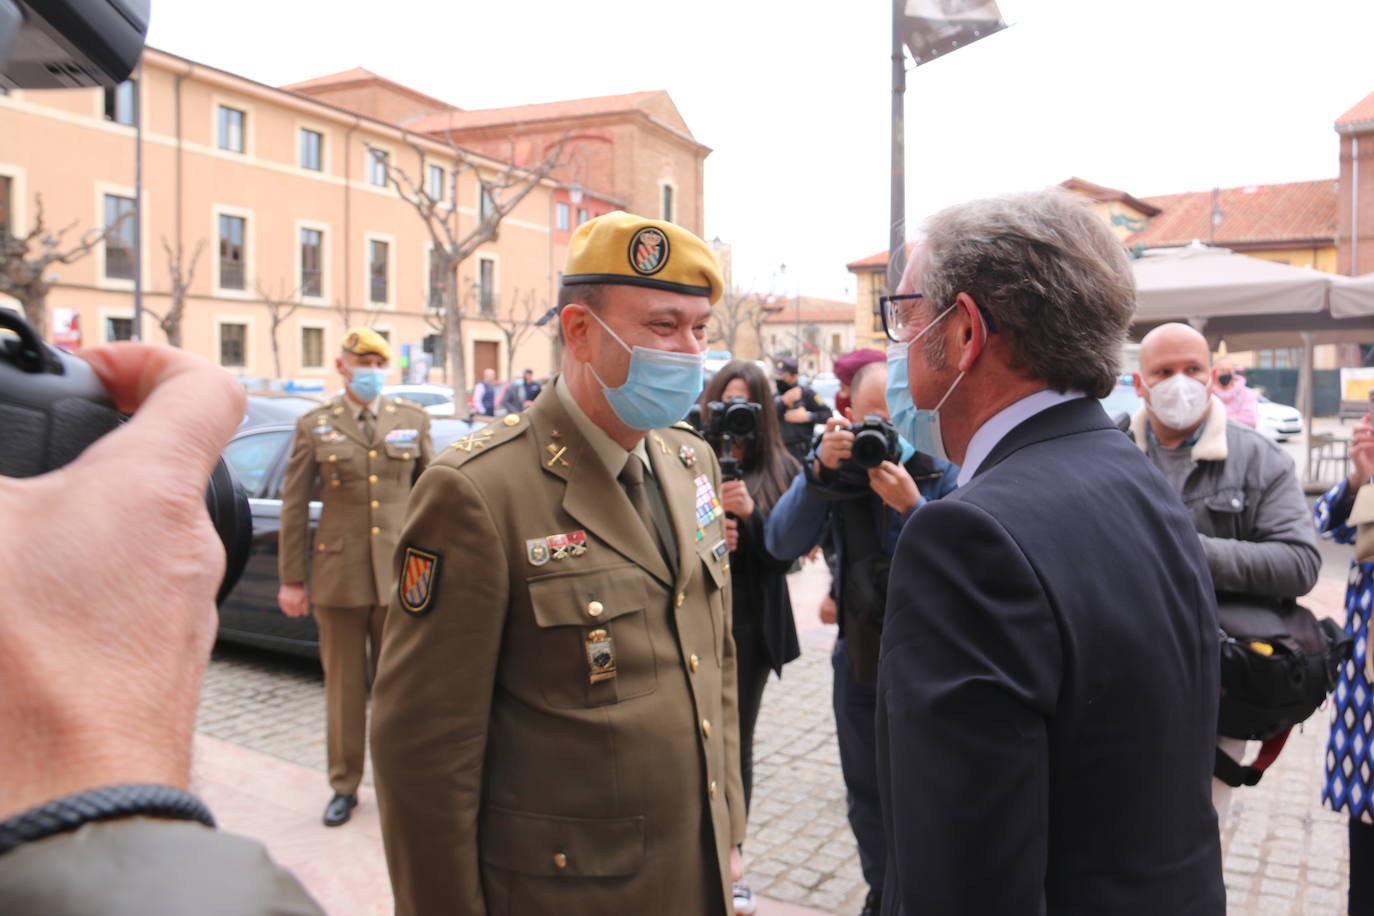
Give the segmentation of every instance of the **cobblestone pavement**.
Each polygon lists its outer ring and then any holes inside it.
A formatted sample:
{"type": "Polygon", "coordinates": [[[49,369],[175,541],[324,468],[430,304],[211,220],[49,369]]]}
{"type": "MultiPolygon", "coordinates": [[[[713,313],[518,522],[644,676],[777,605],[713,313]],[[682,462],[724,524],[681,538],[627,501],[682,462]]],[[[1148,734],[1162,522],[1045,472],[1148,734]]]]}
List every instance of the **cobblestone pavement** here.
{"type": "MultiPolygon", "coordinates": [[[[754,803],[746,852],[752,888],[762,896],[838,914],[857,914],[866,891],[846,817],[830,699],[831,668],[824,641],[811,638],[801,658],[784,668],[784,679],[769,681],[756,733],[754,803]]],[[[1319,799],[1327,714],[1319,712],[1290,744],[1259,786],[1235,792],[1224,840],[1226,844],[1225,877],[1231,915],[1282,914],[1317,916],[1342,913],[1347,877],[1344,819],[1320,807],[1319,799]]],[[[320,802],[326,801],[322,680],[317,664],[229,646],[215,650],[202,699],[198,729],[203,733],[321,771],[320,802]]]]}

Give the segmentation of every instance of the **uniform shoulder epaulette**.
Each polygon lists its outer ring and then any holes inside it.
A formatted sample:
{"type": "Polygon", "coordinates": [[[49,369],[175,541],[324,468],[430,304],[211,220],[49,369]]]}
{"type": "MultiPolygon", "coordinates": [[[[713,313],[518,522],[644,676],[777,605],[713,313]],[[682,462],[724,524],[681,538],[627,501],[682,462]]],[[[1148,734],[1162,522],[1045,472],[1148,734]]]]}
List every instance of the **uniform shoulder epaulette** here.
{"type": "Polygon", "coordinates": [[[416,402],[407,399],[401,396],[393,396],[392,400],[394,401],[396,405],[419,410],[423,410],[422,406],[416,402]]]}
{"type": "Polygon", "coordinates": [[[704,441],[706,440],[702,432],[688,422],[684,420],[674,424],[669,428],[683,431],[689,433],[704,441]]]}
{"type": "Polygon", "coordinates": [[[504,417],[474,430],[453,442],[438,455],[436,461],[454,467],[460,467],[477,457],[519,437],[531,426],[520,414],[509,414],[504,417]]]}

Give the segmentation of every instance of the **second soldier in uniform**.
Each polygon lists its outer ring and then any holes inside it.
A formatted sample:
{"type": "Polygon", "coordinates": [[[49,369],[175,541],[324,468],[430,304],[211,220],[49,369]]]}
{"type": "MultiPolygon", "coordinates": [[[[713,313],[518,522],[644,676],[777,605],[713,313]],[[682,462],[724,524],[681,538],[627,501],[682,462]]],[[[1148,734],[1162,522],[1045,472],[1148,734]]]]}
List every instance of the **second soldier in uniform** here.
{"type": "Polygon", "coordinates": [[[726,914],[743,824],[726,522],[719,501],[719,469],[711,450],[692,430],[674,426],[700,394],[707,320],[723,286],[713,254],[697,237],[671,224],[614,212],[581,225],[572,239],[560,300],[565,351],[561,376],[528,412],[508,416],[453,444],[420,479],[409,506],[398,558],[398,589],[389,614],[375,696],[373,755],[385,843],[398,914],[726,914]]]}
{"type": "Polygon", "coordinates": [[[387,604],[393,588],[391,566],[410,487],[432,457],[428,414],[417,404],[380,395],[390,349],[384,338],[367,327],[349,330],[335,365],[346,382],[345,392],[299,418],[283,489],[279,563],[279,605],[288,616],[303,616],[313,601],[319,630],[321,660],[325,673],[329,780],[333,793],[322,818],[328,827],[348,821],[363,773],[370,657],[375,667],[387,604]],[[308,539],[308,505],[314,497],[324,503],[313,543],[308,539]],[[305,588],[307,562],[310,567],[310,591],[305,588]]]}

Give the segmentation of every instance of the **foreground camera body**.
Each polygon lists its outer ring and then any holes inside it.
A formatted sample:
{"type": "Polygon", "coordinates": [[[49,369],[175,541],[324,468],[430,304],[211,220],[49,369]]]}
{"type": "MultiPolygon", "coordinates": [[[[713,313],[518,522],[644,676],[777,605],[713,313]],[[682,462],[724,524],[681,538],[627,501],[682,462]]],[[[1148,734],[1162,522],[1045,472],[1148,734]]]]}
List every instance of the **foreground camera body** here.
{"type": "MultiPolygon", "coordinates": [[[[35,476],[58,468],[75,459],[91,443],[124,422],[88,363],[44,344],[27,324],[10,312],[0,311],[0,328],[14,331],[14,337],[0,332],[0,430],[0,475],[19,478],[35,476]]],[[[207,511],[226,551],[226,573],[216,600],[222,601],[241,574],[251,546],[252,525],[251,510],[243,490],[222,458],[210,477],[206,494],[207,511]]]]}
{"type": "Polygon", "coordinates": [[[722,442],[725,438],[738,442],[750,441],[757,436],[761,405],[741,397],[735,397],[722,401],[710,402],[707,406],[709,413],[709,419],[705,433],[706,438],[714,443],[722,442]]]}
{"type": "Polygon", "coordinates": [[[895,428],[880,416],[875,414],[865,415],[863,422],[850,428],[854,438],[851,461],[860,467],[867,469],[876,468],[885,461],[897,463],[901,454],[899,436],[895,428]]]}

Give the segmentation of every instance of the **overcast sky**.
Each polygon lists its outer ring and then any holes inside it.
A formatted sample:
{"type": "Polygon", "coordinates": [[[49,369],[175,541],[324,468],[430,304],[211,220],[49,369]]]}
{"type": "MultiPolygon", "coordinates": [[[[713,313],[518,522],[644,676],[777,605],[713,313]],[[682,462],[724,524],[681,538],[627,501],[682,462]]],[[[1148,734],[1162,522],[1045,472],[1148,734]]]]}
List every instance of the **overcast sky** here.
{"type": "MultiPolygon", "coordinates": [[[[734,244],[736,283],[761,290],[852,299],[853,283],[843,265],[887,247],[890,77],[890,7],[887,0],[787,4],[749,0],[695,0],[691,3],[541,0],[485,4],[428,0],[334,0],[330,3],[237,0],[229,6],[155,0],[149,44],[274,86],[360,66],[465,108],[483,108],[654,89],[667,89],[696,137],[713,149],[705,170],[706,233],[734,244]]],[[[907,212],[913,225],[945,204],[1004,191],[1044,187],[1074,175],[1140,196],[1338,176],[1337,117],[1374,89],[1374,1],[1343,0],[1001,0],[1010,28],[907,74],[907,212]]]]}

